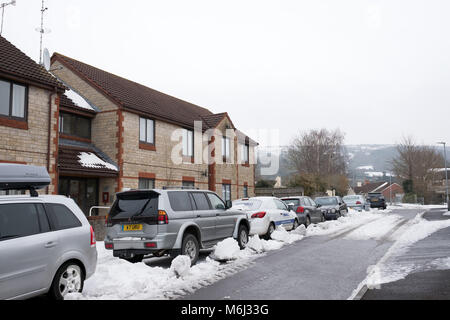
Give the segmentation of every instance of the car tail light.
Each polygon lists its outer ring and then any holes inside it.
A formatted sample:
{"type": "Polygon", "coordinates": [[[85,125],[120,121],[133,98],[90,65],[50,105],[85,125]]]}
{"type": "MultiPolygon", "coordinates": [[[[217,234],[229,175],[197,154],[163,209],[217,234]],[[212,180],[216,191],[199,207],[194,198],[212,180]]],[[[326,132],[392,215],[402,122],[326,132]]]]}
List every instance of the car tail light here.
{"type": "Polygon", "coordinates": [[[112,243],[105,243],[105,249],[110,249],[110,250],[114,249],[114,244],[112,243]]]}
{"type": "Polygon", "coordinates": [[[253,218],[264,218],[266,214],[266,212],[259,212],[254,214],[250,217],[253,218]]]}
{"type": "Polygon", "coordinates": [[[169,222],[167,213],[164,211],[160,210],[159,212],[158,210],[158,224],[168,224],[169,222]]]}
{"type": "Polygon", "coordinates": [[[359,201],[357,201],[356,204],[359,204],[357,205],[363,204],[359,201]]]}
{"type": "Polygon", "coordinates": [[[92,226],[90,226],[90,243],[91,247],[95,246],[96,244],[95,233],[92,226]]]}
{"type": "Polygon", "coordinates": [[[296,211],[296,213],[304,213],[305,210],[304,207],[299,206],[296,211]]]}
{"type": "Polygon", "coordinates": [[[156,248],[157,246],[158,245],[154,242],[148,242],[143,245],[147,248],[156,248]]]}

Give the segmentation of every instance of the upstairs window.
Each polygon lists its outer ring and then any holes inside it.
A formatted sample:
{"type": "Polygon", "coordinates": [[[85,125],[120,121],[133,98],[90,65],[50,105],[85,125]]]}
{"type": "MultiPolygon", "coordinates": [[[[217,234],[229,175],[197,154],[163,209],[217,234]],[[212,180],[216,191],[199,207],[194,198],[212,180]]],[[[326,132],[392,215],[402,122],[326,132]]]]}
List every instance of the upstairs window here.
{"type": "Polygon", "coordinates": [[[183,129],[182,141],[183,147],[183,156],[189,157],[193,157],[194,151],[194,146],[193,148],[194,142],[194,138],[193,131],[191,130],[183,129]]]}
{"type": "Polygon", "coordinates": [[[146,143],[154,145],[155,143],[155,121],[150,119],[140,117],[140,142],[146,143]]]}
{"type": "Polygon", "coordinates": [[[230,138],[224,137],[222,139],[222,148],[223,162],[227,162],[231,157],[230,146],[230,138]]]}
{"type": "Polygon", "coordinates": [[[27,87],[19,84],[3,80],[0,80],[0,115],[3,116],[20,120],[24,120],[26,116],[27,102],[27,87]]]}
{"type": "Polygon", "coordinates": [[[72,114],[68,113],[61,112],[59,122],[59,132],[62,134],[90,140],[91,138],[91,119],[72,114]]]}
{"type": "Polygon", "coordinates": [[[248,164],[249,162],[249,145],[247,144],[241,144],[241,159],[244,164],[248,164]]]}

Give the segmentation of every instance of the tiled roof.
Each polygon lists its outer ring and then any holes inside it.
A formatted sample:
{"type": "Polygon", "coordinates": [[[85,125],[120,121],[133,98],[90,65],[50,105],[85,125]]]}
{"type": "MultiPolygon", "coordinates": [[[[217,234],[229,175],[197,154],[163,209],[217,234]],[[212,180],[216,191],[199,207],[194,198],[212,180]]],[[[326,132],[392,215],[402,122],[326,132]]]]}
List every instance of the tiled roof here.
{"type": "Polygon", "coordinates": [[[61,95],[60,106],[63,107],[69,108],[83,112],[87,112],[90,113],[95,114],[97,113],[93,110],[89,110],[85,108],[80,107],[76,104],[69,98],[64,94],[61,95]]]}
{"type": "Polygon", "coordinates": [[[206,128],[216,128],[219,123],[227,116],[227,113],[220,113],[218,114],[213,114],[202,116],[201,118],[206,126],[208,127],[206,128]]]}
{"type": "Polygon", "coordinates": [[[117,165],[96,147],[90,144],[80,142],[76,142],[63,139],[60,139],[59,146],[58,161],[59,169],[61,174],[79,174],[97,177],[117,177],[118,175],[117,165]],[[81,158],[83,155],[88,155],[95,159],[99,158],[97,163],[87,162],[83,162],[81,158]]]}
{"type": "Polygon", "coordinates": [[[382,182],[369,183],[364,185],[360,187],[356,187],[354,188],[354,192],[357,194],[366,194],[371,192],[377,189],[381,186],[387,183],[385,182],[382,181],[382,182]]]}
{"type": "Polygon", "coordinates": [[[44,85],[47,87],[58,87],[61,91],[65,89],[62,83],[45,70],[45,68],[38,64],[16,47],[4,38],[5,37],[0,36],[0,73],[16,78],[23,81],[44,85]]]}
{"type": "Polygon", "coordinates": [[[164,119],[191,128],[194,126],[194,121],[201,121],[203,117],[214,115],[211,111],[201,107],[168,95],[134,82],[102,70],[86,64],[58,53],[54,53],[52,60],[56,59],[64,65],[83,77],[104,94],[118,104],[125,108],[149,115],[160,119],[164,119]]]}

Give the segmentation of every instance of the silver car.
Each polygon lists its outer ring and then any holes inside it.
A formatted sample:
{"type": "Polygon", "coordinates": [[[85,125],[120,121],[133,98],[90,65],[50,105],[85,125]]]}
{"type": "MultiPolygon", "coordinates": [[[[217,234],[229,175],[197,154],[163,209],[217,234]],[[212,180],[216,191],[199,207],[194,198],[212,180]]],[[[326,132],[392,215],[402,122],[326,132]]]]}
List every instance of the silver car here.
{"type": "Polygon", "coordinates": [[[97,261],[97,253],[94,233],[89,223],[82,212],[72,199],[59,196],[41,196],[37,198],[26,196],[8,196],[0,198],[0,299],[24,299],[48,293],[53,298],[62,300],[67,293],[82,292],[84,282],[95,272],[97,261]]]}
{"type": "Polygon", "coordinates": [[[359,211],[362,212],[363,210],[368,211],[370,210],[370,205],[362,195],[350,195],[343,197],[343,201],[347,204],[348,207],[359,211]]]}
{"type": "Polygon", "coordinates": [[[189,256],[193,265],[198,259],[200,249],[206,249],[211,248],[220,241],[226,238],[233,237],[238,241],[240,247],[244,248],[247,244],[250,227],[247,217],[243,212],[231,209],[231,201],[225,202],[216,194],[210,191],[176,189],[176,190],[157,189],[153,190],[134,190],[118,193],[107,219],[107,234],[104,241],[106,249],[113,250],[113,255],[134,263],[141,262],[146,255],[161,256],[167,254],[174,256],[181,254],[189,256]]]}

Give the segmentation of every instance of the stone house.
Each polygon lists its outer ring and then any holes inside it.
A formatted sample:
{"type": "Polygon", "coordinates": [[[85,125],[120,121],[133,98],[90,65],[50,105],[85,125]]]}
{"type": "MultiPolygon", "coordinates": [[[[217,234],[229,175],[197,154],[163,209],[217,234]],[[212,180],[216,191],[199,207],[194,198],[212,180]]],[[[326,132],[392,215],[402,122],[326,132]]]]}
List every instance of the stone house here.
{"type": "MultiPolygon", "coordinates": [[[[0,36],[0,133],[2,137],[0,144],[0,163],[8,163],[25,164],[46,167],[52,180],[52,184],[45,190],[41,190],[40,193],[56,194],[57,188],[58,170],[57,166],[58,142],[57,127],[58,123],[60,98],[65,89],[63,85],[48,73],[43,67],[39,65],[4,38],[0,36]]],[[[8,191],[1,194],[13,194],[18,192],[8,191]]]]}
{"type": "MultiPolygon", "coordinates": [[[[175,187],[184,186],[215,191],[225,199],[233,200],[254,195],[255,167],[254,160],[256,143],[236,128],[227,113],[215,114],[206,109],[112,74],[55,52],[51,60],[51,68],[54,75],[68,88],[68,96],[61,99],[61,111],[59,133],[59,171],[58,192],[78,199],[81,204],[111,206],[115,193],[126,189],[175,187]],[[66,123],[77,123],[76,129],[67,129],[66,123]],[[86,121],[83,133],[77,126],[86,121]]],[[[106,211],[99,211],[99,215],[105,215],[106,211]]]]}

